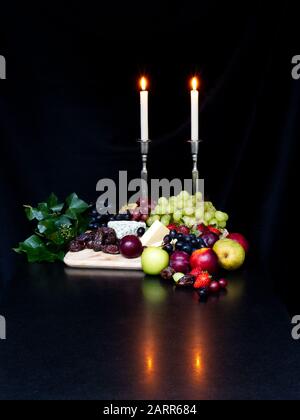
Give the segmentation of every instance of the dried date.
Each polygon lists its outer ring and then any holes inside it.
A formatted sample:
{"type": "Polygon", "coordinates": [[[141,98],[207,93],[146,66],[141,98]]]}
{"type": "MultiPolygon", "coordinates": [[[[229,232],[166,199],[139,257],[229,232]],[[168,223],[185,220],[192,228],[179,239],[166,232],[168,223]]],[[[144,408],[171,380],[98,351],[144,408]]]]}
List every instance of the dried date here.
{"type": "Polygon", "coordinates": [[[177,282],[176,286],[179,287],[192,287],[194,284],[195,280],[194,276],[190,275],[185,275],[177,282]]]}
{"type": "Polygon", "coordinates": [[[160,274],[163,279],[168,280],[172,279],[172,277],[175,273],[175,271],[172,267],[168,267],[163,270],[162,270],[160,274]]]}
{"type": "Polygon", "coordinates": [[[85,247],[84,243],[77,240],[73,240],[73,242],[72,240],[69,246],[69,251],[72,252],[78,252],[82,251],[85,247]]]}
{"type": "Polygon", "coordinates": [[[104,253],[111,254],[115,255],[120,253],[119,248],[119,246],[117,245],[107,245],[103,246],[103,249],[102,249],[104,253]]]}

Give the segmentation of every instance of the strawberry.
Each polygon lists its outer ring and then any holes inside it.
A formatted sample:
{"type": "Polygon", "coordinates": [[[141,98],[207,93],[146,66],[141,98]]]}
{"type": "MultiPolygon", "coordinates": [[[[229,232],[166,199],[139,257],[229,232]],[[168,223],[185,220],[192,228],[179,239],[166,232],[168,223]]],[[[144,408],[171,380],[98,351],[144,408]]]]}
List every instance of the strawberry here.
{"type": "Polygon", "coordinates": [[[202,233],[204,233],[208,231],[208,227],[206,226],[202,223],[198,225],[197,226],[197,230],[202,233]]]}
{"type": "Polygon", "coordinates": [[[170,230],[176,230],[177,232],[178,226],[175,224],[170,224],[166,227],[170,230]]]}
{"type": "Polygon", "coordinates": [[[190,231],[190,230],[187,226],[183,225],[181,225],[177,227],[177,231],[178,233],[182,233],[184,235],[189,235],[190,231]]]}
{"type": "Polygon", "coordinates": [[[194,284],[194,288],[198,289],[207,288],[210,286],[211,282],[211,277],[209,273],[205,271],[202,271],[196,278],[196,280],[194,284]]]}
{"type": "Polygon", "coordinates": [[[209,225],[208,228],[209,231],[213,233],[214,233],[219,236],[221,235],[221,231],[218,229],[214,227],[209,225]]]}
{"type": "Polygon", "coordinates": [[[196,277],[202,273],[202,270],[199,268],[194,268],[189,274],[195,277],[196,277]]]}

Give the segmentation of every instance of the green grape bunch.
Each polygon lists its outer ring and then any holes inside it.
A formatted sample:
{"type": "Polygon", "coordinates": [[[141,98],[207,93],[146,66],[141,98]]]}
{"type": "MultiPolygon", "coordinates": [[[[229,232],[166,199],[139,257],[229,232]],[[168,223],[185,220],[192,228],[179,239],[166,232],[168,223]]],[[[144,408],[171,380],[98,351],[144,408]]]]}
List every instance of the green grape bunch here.
{"type": "Polygon", "coordinates": [[[171,196],[169,199],[165,197],[159,198],[156,206],[152,211],[147,221],[147,225],[151,226],[156,220],[160,220],[166,226],[170,224],[170,223],[183,224],[190,228],[194,227],[198,224],[203,223],[207,226],[209,225],[214,226],[220,229],[225,229],[229,218],[228,214],[218,210],[214,206],[212,202],[203,200],[203,196],[201,192],[197,192],[195,195],[191,195],[186,191],[182,191],[176,196],[171,196]]]}

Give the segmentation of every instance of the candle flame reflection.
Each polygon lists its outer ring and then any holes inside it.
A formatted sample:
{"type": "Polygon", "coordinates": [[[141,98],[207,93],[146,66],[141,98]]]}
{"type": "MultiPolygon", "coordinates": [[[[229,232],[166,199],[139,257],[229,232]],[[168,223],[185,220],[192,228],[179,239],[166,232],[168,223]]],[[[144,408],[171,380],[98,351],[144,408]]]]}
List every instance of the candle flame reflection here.
{"type": "Polygon", "coordinates": [[[147,79],[144,77],[143,76],[140,80],[140,85],[142,90],[145,91],[147,88],[147,79]]]}
{"type": "Polygon", "coordinates": [[[198,383],[201,379],[203,375],[203,363],[201,355],[199,351],[198,350],[195,354],[194,352],[193,363],[193,380],[198,383]]]}
{"type": "Polygon", "coordinates": [[[197,90],[198,86],[198,81],[197,77],[193,77],[191,82],[192,88],[193,90],[197,90]]]}
{"type": "Polygon", "coordinates": [[[153,360],[152,356],[148,356],[146,362],[148,374],[149,372],[150,374],[153,370],[153,360]]]}
{"type": "Polygon", "coordinates": [[[200,372],[202,367],[202,364],[200,354],[196,354],[195,359],[195,370],[198,372],[200,372]]]}

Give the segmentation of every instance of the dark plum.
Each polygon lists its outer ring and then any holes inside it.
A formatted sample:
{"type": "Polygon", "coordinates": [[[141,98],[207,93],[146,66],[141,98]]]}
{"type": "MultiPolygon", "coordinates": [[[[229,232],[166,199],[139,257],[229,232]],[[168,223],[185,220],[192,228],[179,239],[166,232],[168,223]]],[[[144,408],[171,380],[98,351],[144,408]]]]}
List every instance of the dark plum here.
{"type": "Polygon", "coordinates": [[[126,258],[137,258],[142,254],[143,248],[142,244],[139,238],[133,235],[128,235],[121,239],[120,244],[120,253],[126,258]]]}
{"type": "Polygon", "coordinates": [[[218,235],[215,234],[211,232],[207,232],[209,233],[204,233],[201,237],[205,244],[207,248],[212,248],[214,245],[219,239],[218,235]]]}

